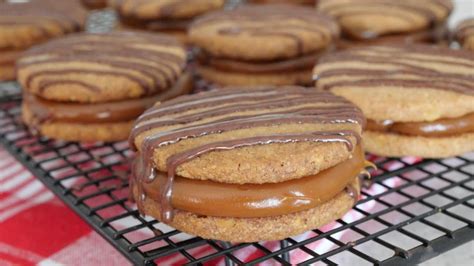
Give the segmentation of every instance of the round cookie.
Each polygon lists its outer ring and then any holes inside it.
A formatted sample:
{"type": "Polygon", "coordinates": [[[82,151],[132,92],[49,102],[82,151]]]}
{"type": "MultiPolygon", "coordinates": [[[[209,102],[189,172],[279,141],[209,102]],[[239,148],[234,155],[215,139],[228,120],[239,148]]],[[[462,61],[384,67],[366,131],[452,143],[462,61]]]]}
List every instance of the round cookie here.
{"type": "Polygon", "coordinates": [[[443,24],[453,9],[453,3],[449,0],[416,0],[418,1],[406,0],[393,1],[387,0],[367,0],[363,1],[355,0],[320,0],[317,7],[322,12],[332,16],[337,19],[345,36],[351,39],[361,40],[374,39],[385,35],[410,33],[425,30],[430,28],[434,25],[443,24]]]}
{"type": "Polygon", "coordinates": [[[127,138],[134,120],[144,111],[158,101],[166,100],[190,92],[192,88],[191,74],[183,73],[186,62],[186,53],[183,47],[173,38],[164,35],[133,32],[113,32],[104,34],[82,33],[55,40],[33,48],[26,52],[18,61],[18,79],[24,90],[22,119],[30,128],[35,133],[54,138],[73,141],[110,141],[123,140],[127,138]]]}
{"type": "Polygon", "coordinates": [[[314,70],[314,75],[317,80],[316,87],[323,90],[328,90],[353,102],[362,109],[369,121],[364,137],[367,151],[387,156],[396,156],[411,155],[425,157],[443,157],[470,151],[474,149],[473,135],[474,131],[474,122],[470,117],[474,112],[474,57],[472,53],[425,45],[413,45],[409,46],[377,46],[352,49],[324,56],[314,70]]]}
{"type": "Polygon", "coordinates": [[[189,37],[192,43],[198,46],[212,56],[245,61],[267,61],[291,58],[319,51],[329,46],[339,33],[338,27],[330,18],[316,12],[313,9],[299,6],[281,5],[244,5],[232,10],[223,10],[211,12],[194,21],[189,30],[189,37]]]}
{"type": "Polygon", "coordinates": [[[455,32],[455,38],[460,44],[463,48],[472,51],[474,51],[474,18],[470,18],[463,21],[456,27],[455,32]]]}
{"type": "Polygon", "coordinates": [[[0,80],[9,80],[15,78],[15,61],[21,52],[31,46],[52,38],[64,35],[73,32],[81,30],[84,26],[86,14],[85,10],[81,7],[79,2],[75,0],[56,1],[50,0],[35,0],[25,3],[0,3],[0,80]]]}
{"type": "Polygon", "coordinates": [[[169,19],[175,20],[188,19],[209,11],[215,9],[221,8],[224,4],[224,0],[111,0],[110,5],[116,9],[121,16],[129,18],[134,18],[142,20],[169,19]]]}
{"type": "Polygon", "coordinates": [[[163,91],[171,86],[177,79],[181,73],[186,63],[186,53],[183,49],[182,45],[172,38],[161,34],[151,34],[143,32],[112,32],[104,34],[94,34],[86,33],[73,35],[60,39],[54,40],[43,45],[35,47],[26,52],[18,61],[17,65],[19,82],[27,91],[46,99],[57,101],[70,101],[86,103],[108,102],[149,96],[163,91]]]}
{"type": "Polygon", "coordinates": [[[234,88],[184,96],[158,104],[144,113],[136,122],[130,137],[131,147],[137,149],[137,156],[132,167],[131,189],[141,213],[150,215],[181,230],[207,238],[237,242],[246,242],[281,239],[322,225],[341,216],[353,205],[359,191],[357,177],[363,170],[366,164],[360,137],[365,121],[360,110],[343,98],[324,91],[317,91],[300,87],[284,87],[269,86],[252,88],[234,88]]]}

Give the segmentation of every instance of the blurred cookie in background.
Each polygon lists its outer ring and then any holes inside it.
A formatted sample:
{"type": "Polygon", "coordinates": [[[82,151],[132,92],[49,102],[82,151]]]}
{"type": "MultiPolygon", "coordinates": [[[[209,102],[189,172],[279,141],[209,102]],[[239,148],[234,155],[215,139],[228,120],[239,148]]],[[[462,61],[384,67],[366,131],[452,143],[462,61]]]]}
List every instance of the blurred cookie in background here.
{"type": "Polygon", "coordinates": [[[341,41],[337,44],[339,48],[343,49],[355,46],[394,43],[437,43],[447,39],[448,31],[445,23],[453,8],[452,0],[400,0],[396,1],[386,0],[320,0],[317,5],[317,9],[337,19],[342,31],[342,36],[341,41]]]}
{"type": "Polygon", "coordinates": [[[189,29],[189,38],[192,44],[200,48],[198,56],[197,72],[204,79],[212,83],[220,85],[302,85],[306,86],[312,83],[312,68],[321,55],[331,50],[339,35],[339,29],[336,22],[328,16],[319,13],[312,8],[294,5],[255,5],[247,4],[232,10],[222,10],[209,13],[196,20],[189,29]]]}
{"type": "Polygon", "coordinates": [[[15,79],[15,61],[20,56],[21,52],[36,44],[38,44],[52,38],[79,31],[83,29],[87,13],[80,3],[75,0],[65,0],[61,1],[47,0],[35,0],[24,3],[8,3],[10,2],[0,3],[0,80],[11,80],[15,79]]]}
{"type": "Polygon", "coordinates": [[[118,12],[120,19],[120,28],[129,29],[136,29],[152,31],[156,31],[173,35],[183,42],[187,42],[186,33],[188,27],[194,18],[212,10],[222,8],[225,2],[224,0],[111,0],[110,5],[118,12]]]}
{"type": "Polygon", "coordinates": [[[314,6],[317,2],[317,0],[248,0],[246,1],[250,3],[265,4],[277,3],[292,4],[311,5],[313,5],[314,6]]]}
{"type": "Polygon", "coordinates": [[[470,19],[463,20],[456,28],[454,33],[455,35],[455,40],[459,43],[462,48],[472,51],[474,51],[474,18],[468,18],[470,19]]]}
{"type": "Polygon", "coordinates": [[[107,0],[82,0],[83,5],[86,7],[90,9],[101,9],[107,7],[107,0]]]}

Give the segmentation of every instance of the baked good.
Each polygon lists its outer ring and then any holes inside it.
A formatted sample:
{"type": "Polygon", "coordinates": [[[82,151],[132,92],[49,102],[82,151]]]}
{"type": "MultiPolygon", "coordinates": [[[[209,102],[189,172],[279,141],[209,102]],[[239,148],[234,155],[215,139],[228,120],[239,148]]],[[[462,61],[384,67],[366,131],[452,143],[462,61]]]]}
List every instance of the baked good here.
{"type": "Polygon", "coordinates": [[[0,81],[5,80],[11,80],[15,79],[15,61],[24,50],[34,45],[55,37],[78,31],[83,28],[86,14],[80,3],[74,0],[55,1],[53,0],[35,0],[25,3],[21,2],[13,3],[5,2],[0,4],[0,81]]]}
{"type": "Polygon", "coordinates": [[[190,75],[183,72],[186,60],[185,49],[173,38],[165,35],[133,32],[112,32],[104,34],[85,33],[72,35],[37,46],[27,51],[17,62],[18,79],[24,90],[22,109],[23,121],[35,132],[48,137],[74,141],[106,141],[125,140],[129,134],[133,121],[145,110],[158,101],[165,100],[188,92],[191,88],[190,75]]]}
{"type": "Polygon", "coordinates": [[[311,68],[321,54],[331,49],[333,41],[337,38],[339,31],[337,24],[330,18],[316,12],[311,8],[293,5],[286,5],[270,4],[268,5],[244,5],[232,10],[224,10],[212,12],[198,18],[191,26],[189,32],[189,37],[192,43],[201,49],[197,71],[204,79],[221,85],[311,85],[311,68]]]}
{"type": "Polygon", "coordinates": [[[342,37],[338,44],[338,48],[343,49],[349,48],[354,46],[369,45],[376,45],[396,43],[436,43],[441,41],[447,39],[447,32],[446,21],[453,8],[452,0],[399,0],[395,1],[389,0],[320,0],[317,7],[322,12],[332,16],[338,20],[342,33],[342,37]]]}
{"type": "Polygon", "coordinates": [[[82,0],[83,5],[90,9],[99,9],[107,7],[107,0],[82,0]]]}
{"type": "Polygon", "coordinates": [[[455,38],[460,44],[463,48],[472,51],[474,51],[474,18],[470,18],[463,21],[456,27],[455,32],[455,38]]]}
{"type": "Polygon", "coordinates": [[[120,17],[121,28],[127,29],[136,29],[163,32],[174,36],[183,42],[187,43],[186,33],[188,26],[194,18],[212,10],[222,8],[224,4],[225,0],[111,0],[110,5],[117,10],[120,17]]]}
{"type": "Polygon", "coordinates": [[[358,175],[366,166],[360,136],[365,120],[360,110],[344,99],[327,92],[322,92],[302,87],[276,86],[258,87],[210,91],[181,97],[159,104],[148,110],[135,122],[130,138],[130,144],[138,152],[132,168],[131,188],[133,196],[141,213],[150,215],[184,232],[207,238],[236,242],[247,242],[282,239],[320,226],[340,217],[351,208],[358,198],[359,186],[358,175]]]}
{"type": "Polygon", "coordinates": [[[350,49],[325,56],[315,68],[313,73],[317,79],[316,87],[347,98],[361,108],[368,120],[368,125],[364,135],[365,146],[367,151],[381,155],[398,157],[409,155],[432,158],[444,157],[457,155],[474,150],[474,54],[464,51],[419,44],[406,46],[378,46],[350,49]]]}
{"type": "Polygon", "coordinates": [[[288,4],[295,4],[308,5],[315,6],[317,2],[317,0],[248,0],[246,1],[250,3],[269,4],[279,3],[288,4]]]}

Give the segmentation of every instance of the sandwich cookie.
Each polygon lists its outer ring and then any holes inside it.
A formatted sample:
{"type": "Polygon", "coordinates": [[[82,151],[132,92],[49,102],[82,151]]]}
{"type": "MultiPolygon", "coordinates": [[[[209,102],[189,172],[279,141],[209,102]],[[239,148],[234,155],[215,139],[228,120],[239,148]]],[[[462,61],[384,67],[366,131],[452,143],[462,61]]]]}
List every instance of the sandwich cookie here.
{"type": "Polygon", "coordinates": [[[474,56],[471,52],[431,46],[421,44],[408,46],[377,46],[351,49],[324,56],[314,70],[314,74],[317,79],[316,87],[323,90],[328,90],[351,101],[361,108],[368,120],[367,128],[364,134],[365,147],[367,151],[385,156],[416,156],[434,158],[458,155],[474,150],[474,56]]]}
{"type": "Polygon", "coordinates": [[[455,38],[463,48],[472,51],[474,51],[474,18],[470,18],[472,19],[467,19],[463,21],[456,27],[455,34],[455,38]]]}
{"type": "Polygon", "coordinates": [[[130,138],[130,145],[138,151],[132,170],[131,185],[132,194],[141,213],[149,215],[184,232],[207,238],[236,242],[248,242],[282,239],[323,225],[340,217],[351,208],[357,200],[360,191],[358,177],[366,165],[360,137],[365,120],[360,110],[348,101],[328,92],[311,90],[301,87],[278,86],[210,91],[181,97],[159,104],[148,110],[135,122],[130,138]]]}
{"type": "Polygon", "coordinates": [[[436,43],[446,39],[447,35],[446,21],[453,8],[452,0],[400,0],[396,1],[388,0],[319,0],[317,8],[322,12],[332,16],[338,21],[341,28],[343,37],[338,44],[338,48],[343,49],[349,48],[354,46],[399,43],[436,43]]]}
{"type": "Polygon", "coordinates": [[[186,32],[191,21],[196,17],[212,10],[222,8],[225,2],[224,0],[111,0],[110,5],[116,9],[119,14],[122,28],[128,28],[155,31],[171,34],[182,41],[187,42],[186,32]]]}
{"type": "Polygon", "coordinates": [[[103,34],[78,34],[55,40],[33,48],[26,52],[17,62],[18,79],[24,90],[22,110],[23,121],[29,126],[32,131],[48,137],[74,141],[113,141],[126,139],[134,120],[155,102],[168,99],[188,92],[192,89],[190,75],[184,72],[186,57],[184,47],[173,38],[165,35],[131,32],[114,32],[103,34]]]}
{"type": "Polygon", "coordinates": [[[197,19],[191,26],[189,32],[189,37],[192,43],[202,49],[198,59],[197,72],[204,79],[220,85],[311,85],[311,68],[321,54],[331,49],[332,44],[339,34],[338,25],[330,17],[317,13],[311,8],[293,5],[245,5],[232,10],[226,10],[211,12],[197,19]]]}
{"type": "Polygon", "coordinates": [[[86,16],[86,12],[78,2],[74,0],[55,1],[51,0],[35,0],[27,3],[0,3],[0,81],[5,80],[11,80],[15,79],[15,62],[22,52],[33,45],[38,44],[52,38],[64,35],[68,33],[79,31],[83,28],[86,16]]]}

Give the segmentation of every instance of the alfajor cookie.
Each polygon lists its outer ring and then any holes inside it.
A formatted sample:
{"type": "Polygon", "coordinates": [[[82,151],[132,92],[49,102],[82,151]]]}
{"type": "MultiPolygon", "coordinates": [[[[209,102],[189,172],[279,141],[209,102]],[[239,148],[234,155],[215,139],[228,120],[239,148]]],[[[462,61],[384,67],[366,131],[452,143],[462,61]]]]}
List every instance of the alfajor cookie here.
{"type": "Polygon", "coordinates": [[[456,27],[455,32],[455,40],[458,41],[461,46],[465,49],[472,51],[474,51],[474,18],[470,18],[472,19],[467,19],[463,21],[456,27]]]}
{"type": "Polygon", "coordinates": [[[76,141],[112,141],[126,139],[134,120],[157,101],[165,100],[189,92],[192,88],[190,75],[183,72],[185,67],[186,55],[184,48],[173,38],[165,35],[131,32],[113,32],[105,34],[94,34],[88,33],[72,35],[37,46],[27,51],[17,62],[18,80],[24,91],[22,110],[23,121],[35,132],[48,137],[76,141]]]}
{"type": "Polygon", "coordinates": [[[111,0],[110,5],[119,13],[122,28],[126,28],[163,32],[174,36],[184,42],[187,42],[186,33],[188,27],[194,18],[212,10],[222,8],[225,2],[224,0],[111,0]]]}
{"type": "Polygon", "coordinates": [[[135,122],[130,138],[130,145],[138,151],[132,170],[131,187],[133,196],[141,213],[150,215],[184,232],[207,238],[237,242],[248,242],[280,239],[314,229],[340,217],[351,208],[358,198],[359,188],[358,177],[366,165],[360,136],[365,120],[361,111],[347,100],[327,92],[317,91],[301,87],[272,86],[211,91],[181,97],[159,104],[148,110],[135,122]]]}
{"type": "Polygon", "coordinates": [[[466,51],[423,45],[412,45],[408,46],[377,46],[351,49],[324,56],[314,70],[314,74],[317,79],[316,87],[323,90],[329,90],[352,101],[361,108],[368,120],[368,125],[364,135],[364,140],[367,151],[386,156],[404,156],[409,155],[434,158],[457,155],[474,150],[474,54],[466,51]]]}
{"type": "Polygon", "coordinates": [[[338,48],[343,49],[355,46],[368,45],[398,43],[436,43],[447,38],[447,32],[446,21],[453,8],[452,0],[399,0],[395,1],[389,0],[319,0],[317,9],[324,13],[332,16],[338,21],[341,28],[343,38],[338,43],[338,48]]]}
{"type": "Polygon", "coordinates": [[[209,13],[196,20],[191,26],[189,32],[189,37],[192,43],[201,49],[197,71],[205,80],[222,85],[311,85],[311,65],[315,63],[320,55],[331,49],[332,44],[339,34],[338,25],[330,18],[316,12],[311,8],[293,5],[278,5],[245,5],[232,10],[226,10],[209,13]]]}
{"type": "Polygon", "coordinates": [[[6,2],[0,4],[0,80],[11,80],[15,79],[15,61],[20,55],[25,50],[33,45],[40,43],[52,38],[81,30],[84,25],[86,13],[79,2],[75,0],[53,1],[55,0],[34,0],[26,3],[22,2],[12,3],[6,2]]]}

